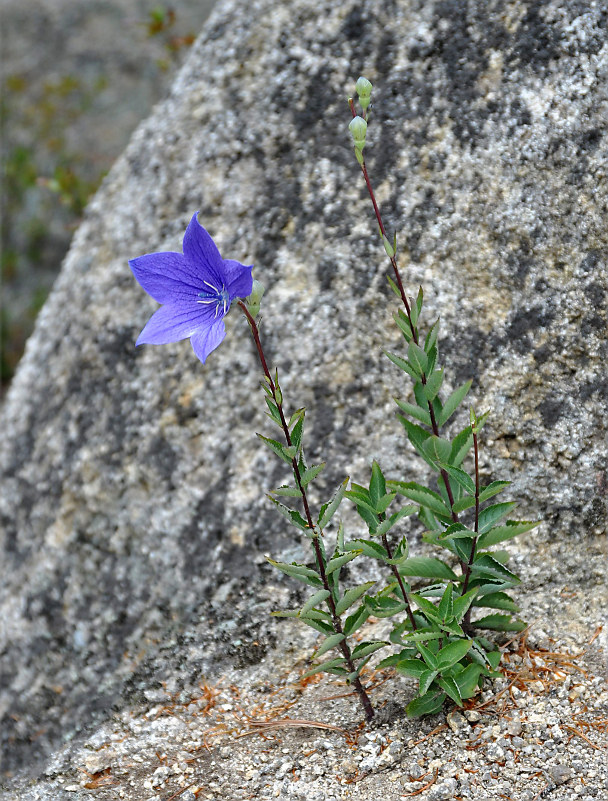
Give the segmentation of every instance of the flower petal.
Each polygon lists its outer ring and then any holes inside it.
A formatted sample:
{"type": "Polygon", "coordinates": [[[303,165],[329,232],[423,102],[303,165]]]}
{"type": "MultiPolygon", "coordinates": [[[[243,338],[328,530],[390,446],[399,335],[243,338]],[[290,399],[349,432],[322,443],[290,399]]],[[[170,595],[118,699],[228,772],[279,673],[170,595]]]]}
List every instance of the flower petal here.
{"type": "Polygon", "coordinates": [[[231,299],[248,297],[252,291],[253,280],[251,272],[254,266],[246,266],[235,260],[223,260],[223,267],[224,284],[228,292],[231,299]]]}
{"type": "Polygon", "coordinates": [[[146,344],[165,344],[178,341],[191,336],[199,329],[207,329],[216,324],[215,307],[201,304],[178,304],[165,304],[154,313],[138,337],[135,345],[146,344]]]}
{"type": "Polygon", "coordinates": [[[170,303],[176,301],[191,299],[195,300],[202,287],[200,279],[195,276],[184,257],[181,253],[171,252],[158,252],[139,257],[129,261],[129,265],[135,277],[144,290],[155,300],[160,303],[170,303]]]}
{"type": "Polygon", "coordinates": [[[223,340],[226,334],[224,322],[222,318],[220,318],[209,327],[201,327],[192,335],[190,340],[194,351],[199,360],[204,364],[207,357],[223,340]]]}
{"type": "Polygon", "coordinates": [[[221,282],[223,261],[216,246],[208,232],[198,223],[197,212],[193,216],[184,235],[183,244],[184,256],[201,280],[206,280],[215,287],[217,291],[221,291],[221,282]]]}

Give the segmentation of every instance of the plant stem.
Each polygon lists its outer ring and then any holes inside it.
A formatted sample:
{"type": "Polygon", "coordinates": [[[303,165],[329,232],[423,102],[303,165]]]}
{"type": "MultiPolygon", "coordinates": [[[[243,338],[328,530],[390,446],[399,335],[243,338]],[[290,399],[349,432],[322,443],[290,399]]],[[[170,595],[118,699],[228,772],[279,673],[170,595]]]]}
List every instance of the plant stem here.
{"type": "MultiPolygon", "coordinates": [[[[297,487],[300,493],[307,523],[312,535],[312,542],[318,567],[319,574],[324,588],[329,594],[326,602],[332,617],[334,631],[338,634],[344,634],[340,618],[336,611],[336,606],[325,568],[325,563],[319,540],[322,532],[318,531],[313,521],[305,488],[303,487],[298,462],[295,456],[292,460],[292,468],[297,487]]],[[[260,338],[259,331],[257,324],[244,302],[239,299],[238,304],[247,318],[256,347],[262,368],[268,382],[274,401],[278,410],[285,439],[288,447],[292,446],[291,436],[274,380],[268,368],[260,338]]],[[[369,722],[374,716],[374,711],[369,698],[358,676],[353,680],[353,685],[358,695],[365,712],[366,718],[369,722]]],[[[345,637],[338,646],[342,652],[350,673],[355,673],[356,669],[349,646],[345,637]]]]}
{"type": "MultiPolygon", "coordinates": [[[[465,565],[465,577],[461,593],[462,596],[467,592],[468,588],[477,546],[479,527],[479,500],[480,490],[479,467],[478,440],[476,426],[473,424],[473,440],[474,452],[475,474],[475,517],[474,526],[475,536],[472,541],[470,557],[468,561],[465,565]]],[[[470,626],[471,607],[469,607],[463,621],[466,626],[470,626]]]]}
{"type": "MultiPolygon", "coordinates": [[[[417,630],[417,627],[407,592],[406,592],[401,575],[398,570],[397,565],[391,565],[391,568],[400,588],[406,607],[406,611],[413,630],[417,630]]],[[[383,544],[387,552],[389,559],[393,559],[392,551],[388,542],[387,534],[384,534],[382,538],[383,544]]]]}

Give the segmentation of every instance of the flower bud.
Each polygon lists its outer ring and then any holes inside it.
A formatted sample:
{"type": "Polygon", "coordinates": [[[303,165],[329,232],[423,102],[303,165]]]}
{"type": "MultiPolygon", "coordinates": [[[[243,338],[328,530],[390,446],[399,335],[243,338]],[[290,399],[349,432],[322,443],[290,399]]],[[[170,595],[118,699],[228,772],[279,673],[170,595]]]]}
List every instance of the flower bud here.
{"type": "Polygon", "coordinates": [[[254,279],[251,293],[246,300],[247,308],[252,317],[256,317],[259,314],[261,301],[263,295],[265,291],[265,287],[258,281],[254,279]]]}
{"type": "Polygon", "coordinates": [[[361,75],[357,81],[355,86],[359,99],[360,104],[364,112],[366,111],[369,105],[371,98],[372,85],[370,81],[361,75]]]}
{"type": "Polygon", "coordinates": [[[349,129],[353,139],[356,150],[362,151],[365,145],[365,141],[367,128],[367,122],[361,117],[356,115],[349,124],[349,129]]]}

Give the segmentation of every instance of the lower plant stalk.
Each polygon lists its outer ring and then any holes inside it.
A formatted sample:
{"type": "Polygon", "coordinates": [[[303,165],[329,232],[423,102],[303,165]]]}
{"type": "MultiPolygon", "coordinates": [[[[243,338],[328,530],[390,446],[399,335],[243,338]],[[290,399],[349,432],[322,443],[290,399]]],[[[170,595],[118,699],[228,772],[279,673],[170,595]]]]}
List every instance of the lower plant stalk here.
{"type": "MultiPolygon", "coordinates": [[[[299,489],[308,526],[313,535],[312,540],[319,572],[324,589],[330,593],[326,602],[332,616],[333,627],[336,634],[343,634],[340,618],[336,613],[336,609],[326,572],[322,554],[318,539],[319,535],[313,521],[305,489],[302,485],[300,472],[297,460],[292,458],[292,468],[297,485],[299,489]]],[[[274,401],[278,409],[287,446],[291,447],[292,443],[290,434],[281,403],[276,392],[276,387],[268,368],[260,338],[257,324],[244,302],[239,300],[238,302],[248,321],[260,360],[261,365],[272,392],[274,401]]],[[[352,683],[354,688],[358,695],[368,721],[374,717],[374,711],[370,700],[358,676],[352,683]]],[[[338,646],[342,652],[350,673],[356,672],[350,649],[344,638],[338,646]]]]}

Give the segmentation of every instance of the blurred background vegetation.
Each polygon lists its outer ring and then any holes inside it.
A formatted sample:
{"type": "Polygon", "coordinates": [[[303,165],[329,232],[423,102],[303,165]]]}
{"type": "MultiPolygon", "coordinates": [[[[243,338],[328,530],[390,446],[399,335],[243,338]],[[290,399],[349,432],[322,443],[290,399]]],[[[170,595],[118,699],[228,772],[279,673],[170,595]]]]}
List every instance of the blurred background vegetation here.
{"type": "Polygon", "coordinates": [[[119,153],[123,150],[133,129],[167,90],[173,74],[186,55],[216,0],[176,0],[171,6],[137,0],[2,0],[0,23],[2,70],[0,77],[0,158],[1,164],[0,219],[0,399],[8,387],[38,313],[47,296],[87,202],[119,153]]]}

